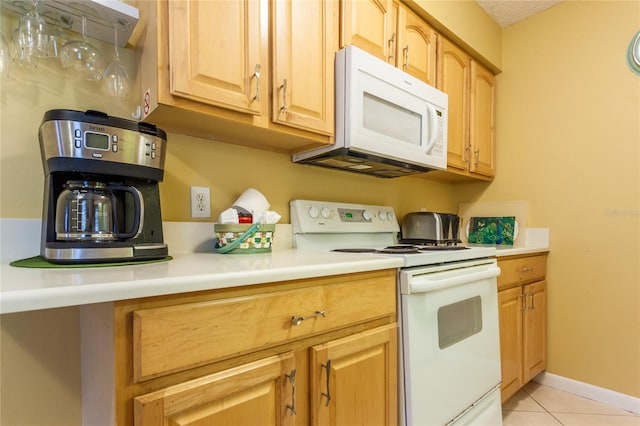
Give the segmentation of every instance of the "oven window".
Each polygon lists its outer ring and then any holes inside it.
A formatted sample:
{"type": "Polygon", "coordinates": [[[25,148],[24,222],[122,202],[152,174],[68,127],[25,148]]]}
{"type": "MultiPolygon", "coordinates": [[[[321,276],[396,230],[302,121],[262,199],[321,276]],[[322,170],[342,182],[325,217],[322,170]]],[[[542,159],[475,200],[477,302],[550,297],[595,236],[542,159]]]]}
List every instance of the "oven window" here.
{"type": "Polygon", "coordinates": [[[419,114],[365,92],[363,99],[363,127],[370,130],[416,146],[421,146],[421,136],[422,118],[419,114]]]}
{"type": "Polygon", "coordinates": [[[480,296],[477,296],[448,305],[442,307],[438,309],[438,332],[439,348],[443,349],[453,345],[481,331],[482,329],[482,309],[480,296]]]}

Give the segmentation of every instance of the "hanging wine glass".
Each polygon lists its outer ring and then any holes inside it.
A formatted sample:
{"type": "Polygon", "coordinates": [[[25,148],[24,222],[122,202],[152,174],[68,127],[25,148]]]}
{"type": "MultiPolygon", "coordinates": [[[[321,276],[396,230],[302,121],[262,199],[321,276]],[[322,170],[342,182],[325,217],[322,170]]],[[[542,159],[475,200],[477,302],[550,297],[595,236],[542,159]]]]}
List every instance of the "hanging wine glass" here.
{"type": "Polygon", "coordinates": [[[20,18],[18,27],[13,33],[11,40],[11,56],[14,62],[21,66],[28,68],[36,68],[38,59],[46,56],[46,52],[48,39],[46,24],[44,20],[39,15],[37,7],[38,0],[34,1],[34,9],[29,11],[20,18]]]}
{"type": "Polygon", "coordinates": [[[36,56],[32,55],[30,50],[22,47],[27,43],[24,39],[24,34],[20,32],[19,27],[12,33],[11,46],[11,57],[14,62],[19,65],[26,68],[32,69],[37,67],[37,62],[38,58],[36,56]]]}
{"type": "Polygon", "coordinates": [[[104,60],[99,50],[89,44],[86,38],[86,17],[82,16],[82,40],[73,40],[65,43],[60,52],[60,57],[62,68],[66,70],[70,75],[87,80],[101,80],[105,69],[104,60]]]}
{"type": "Polygon", "coordinates": [[[38,0],[34,0],[34,8],[21,17],[18,28],[19,34],[18,42],[21,49],[28,55],[38,58],[43,58],[47,56],[48,40],[47,26],[43,18],[39,15],[38,8],[38,0]]]}
{"type": "Polygon", "coordinates": [[[5,39],[4,35],[0,34],[0,77],[8,77],[9,75],[11,61],[11,57],[9,49],[9,45],[5,39]]]}
{"type": "Polygon", "coordinates": [[[125,67],[121,64],[118,49],[118,29],[117,24],[114,24],[114,51],[115,49],[114,60],[105,68],[104,77],[105,89],[108,95],[120,99],[126,99],[129,92],[129,77],[125,67]]]}

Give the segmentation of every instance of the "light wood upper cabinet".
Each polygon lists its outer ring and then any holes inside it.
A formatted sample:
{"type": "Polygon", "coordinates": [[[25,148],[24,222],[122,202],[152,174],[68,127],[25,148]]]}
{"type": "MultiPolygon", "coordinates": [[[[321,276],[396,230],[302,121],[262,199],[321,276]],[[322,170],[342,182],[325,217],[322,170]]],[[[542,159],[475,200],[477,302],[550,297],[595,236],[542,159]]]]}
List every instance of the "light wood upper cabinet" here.
{"type": "Polygon", "coordinates": [[[397,32],[397,45],[396,66],[404,71],[425,82],[435,87],[436,80],[437,41],[438,37],[436,31],[425,22],[417,15],[405,6],[400,4],[398,9],[397,32]]]}
{"type": "Polygon", "coordinates": [[[138,77],[143,118],[167,131],[289,153],[333,143],[334,52],[338,49],[338,3],[330,0],[313,0],[302,2],[287,0],[208,1],[182,0],[153,1],[133,0],[142,15],[132,39],[139,52],[138,77]],[[270,51],[270,38],[274,42],[270,51]],[[286,78],[286,91],[282,83],[286,78]]]}
{"type": "Polygon", "coordinates": [[[268,68],[268,60],[267,53],[261,43],[260,3],[253,1],[223,1],[211,2],[175,0],[169,0],[169,26],[168,30],[169,48],[170,89],[172,95],[253,114],[263,114],[269,111],[264,107],[268,93],[264,84],[260,94],[257,69],[268,68]]]}
{"type": "Polygon", "coordinates": [[[436,86],[437,32],[416,14],[404,5],[392,0],[343,0],[341,4],[341,34],[340,47],[353,45],[397,67],[432,86],[436,86]]]}
{"type": "Polygon", "coordinates": [[[438,63],[438,88],[449,95],[448,159],[448,171],[483,180],[491,180],[495,175],[495,78],[492,73],[451,41],[441,37],[441,46],[438,63]]]}
{"type": "Polygon", "coordinates": [[[395,65],[396,27],[396,5],[393,0],[341,0],[340,21],[340,49],[349,45],[354,45],[386,62],[390,62],[395,65]]]}
{"type": "Polygon", "coordinates": [[[468,122],[469,112],[471,58],[464,51],[443,37],[441,41],[441,68],[439,89],[448,94],[448,134],[447,138],[448,150],[448,167],[463,171],[468,170],[470,161],[469,130],[468,122]]]}
{"type": "Polygon", "coordinates": [[[471,61],[471,89],[470,112],[470,142],[472,157],[470,172],[491,178],[495,175],[495,109],[496,85],[494,75],[486,68],[475,61],[471,61]]]}
{"type": "Polygon", "coordinates": [[[273,122],[329,135],[334,133],[334,57],[337,45],[337,6],[335,0],[295,1],[278,0],[272,3],[273,11],[272,31],[273,35],[273,80],[272,84],[273,122]]]}

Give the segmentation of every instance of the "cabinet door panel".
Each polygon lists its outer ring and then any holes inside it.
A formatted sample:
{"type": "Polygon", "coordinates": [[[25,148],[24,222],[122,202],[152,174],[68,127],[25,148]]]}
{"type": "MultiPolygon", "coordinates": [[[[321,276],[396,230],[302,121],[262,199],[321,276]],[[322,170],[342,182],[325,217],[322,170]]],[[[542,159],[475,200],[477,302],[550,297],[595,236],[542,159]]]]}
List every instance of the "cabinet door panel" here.
{"type": "Polygon", "coordinates": [[[526,308],[524,318],[524,357],[523,361],[524,373],[524,384],[532,379],[546,368],[546,281],[541,281],[523,287],[526,304],[526,308]]]}
{"type": "Polygon", "coordinates": [[[154,392],[134,398],[134,417],[136,426],[165,424],[174,425],[203,425],[207,424],[230,425],[258,424],[263,425],[294,425],[295,417],[287,407],[292,400],[292,388],[286,379],[294,368],[294,360],[292,352],[262,360],[176,385],[154,392]]]}
{"type": "Polygon", "coordinates": [[[275,1],[272,26],[274,35],[273,64],[273,121],[278,123],[331,135],[333,134],[334,86],[334,55],[337,45],[335,34],[337,33],[336,20],[337,5],[334,0],[316,0],[303,2],[289,1],[275,1]]]}
{"type": "Polygon", "coordinates": [[[469,104],[468,100],[470,71],[470,57],[458,47],[446,39],[441,39],[442,48],[440,89],[448,94],[448,147],[448,166],[461,170],[468,170],[470,158],[469,137],[467,119],[469,112],[469,104]]]}
{"type": "Polygon", "coordinates": [[[398,37],[396,66],[404,71],[425,82],[433,86],[436,84],[436,53],[437,39],[436,32],[418,16],[406,7],[400,6],[398,10],[398,37]]]}
{"type": "Polygon", "coordinates": [[[392,0],[345,0],[341,2],[341,32],[340,48],[350,45],[354,45],[385,61],[393,60],[394,66],[395,34],[395,19],[392,0]]]}
{"type": "Polygon", "coordinates": [[[470,135],[472,143],[472,154],[471,171],[478,174],[493,177],[495,173],[495,78],[491,72],[474,61],[471,65],[471,75],[472,73],[471,88],[470,135]]]}
{"type": "Polygon", "coordinates": [[[502,378],[501,393],[503,403],[519,390],[523,386],[522,367],[522,359],[523,355],[522,348],[522,287],[515,287],[498,292],[499,308],[500,336],[501,360],[501,372],[502,378]]]}
{"type": "Polygon", "coordinates": [[[311,425],[396,425],[397,418],[397,324],[392,324],[313,347],[311,355],[311,425]]]}
{"type": "Polygon", "coordinates": [[[266,52],[261,49],[260,26],[260,3],[256,1],[199,1],[169,0],[169,49],[170,91],[173,95],[253,114],[261,114],[262,103],[255,98],[258,83],[255,74],[256,66],[260,65],[265,73],[268,67],[266,52]]]}

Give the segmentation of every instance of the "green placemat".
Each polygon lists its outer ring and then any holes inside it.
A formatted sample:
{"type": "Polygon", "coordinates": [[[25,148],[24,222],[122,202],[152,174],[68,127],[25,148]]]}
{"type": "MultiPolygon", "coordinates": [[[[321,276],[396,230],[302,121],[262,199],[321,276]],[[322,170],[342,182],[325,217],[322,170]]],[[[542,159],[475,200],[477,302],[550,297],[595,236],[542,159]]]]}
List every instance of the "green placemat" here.
{"type": "Polygon", "coordinates": [[[131,265],[155,263],[168,261],[172,259],[171,255],[160,259],[146,260],[139,260],[118,262],[98,263],[67,264],[58,264],[50,262],[40,256],[32,257],[14,261],[10,263],[11,266],[29,268],[81,268],[104,267],[131,265]]]}

